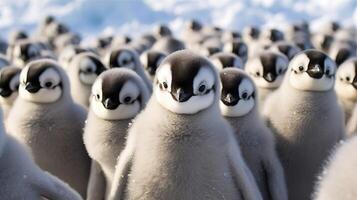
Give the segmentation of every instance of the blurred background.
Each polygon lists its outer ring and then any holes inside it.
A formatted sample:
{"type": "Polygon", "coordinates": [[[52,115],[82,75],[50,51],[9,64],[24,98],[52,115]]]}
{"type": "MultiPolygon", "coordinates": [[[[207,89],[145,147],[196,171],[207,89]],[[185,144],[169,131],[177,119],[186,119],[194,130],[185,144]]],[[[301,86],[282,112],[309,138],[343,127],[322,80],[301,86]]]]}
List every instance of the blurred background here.
{"type": "Polygon", "coordinates": [[[288,22],[294,22],[304,20],[312,22],[311,26],[311,30],[318,29],[318,25],[322,22],[332,20],[337,21],[346,26],[357,26],[357,0],[0,0],[0,36],[5,39],[10,29],[22,29],[32,32],[35,28],[36,24],[47,15],[52,15],[69,26],[72,31],[80,33],[84,39],[89,39],[99,35],[106,35],[118,33],[137,35],[151,29],[158,22],[167,24],[173,30],[174,34],[179,35],[185,20],[196,19],[205,24],[212,24],[224,28],[235,30],[241,30],[245,25],[266,26],[270,26],[283,29],[288,22]]]}

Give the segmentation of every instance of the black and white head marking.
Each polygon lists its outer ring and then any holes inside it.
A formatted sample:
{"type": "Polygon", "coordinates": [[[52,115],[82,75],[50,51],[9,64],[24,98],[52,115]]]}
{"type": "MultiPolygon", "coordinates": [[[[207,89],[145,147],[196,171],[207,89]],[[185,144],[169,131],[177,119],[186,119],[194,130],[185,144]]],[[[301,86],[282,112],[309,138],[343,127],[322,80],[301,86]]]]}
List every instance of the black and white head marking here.
{"type": "Polygon", "coordinates": [[[283,42],[278,42],[274,45],[270,47],[270,49],[281,53],[283,54],[290,60],[298,53],[301,51],[299,47],[295,45],[288,42],[287,42],[281,41],[283,42]]]}
{"type": "Polygon", "coordinates": [[[338,69],[336,75],[336,83],[335,88],[338,95],[339,96],[345,99],[348,99],[353,101],[357,101],[357,58],[351,58],[344,62],[338,69]]]}
{"type": "Polygon", "coordinates": [[[132,50],[124,48],[120,48],[122,49],[112,50],[114,51],[110,52],[107,59],[109,68],[120,68],[122,67],[130,69],[135,71],[138,59],[139,59],[137,54],[132,50]]]}
{"type": "Polygon", "coordinates": [[[157,68],[166,56],[167,55],[161,52],[152,50],[150,50],[145,52],[140,56],[140,60],[148,74],[151,76],[154,76],[157,68]]]}
{"type": "Polygon", "coordinates": [[[277,88],[281,85],[282,81],[288,66],[288,59],[283,54],[270,51],[264,51],[256,57],[249,60],[247,64],[245,69],[250,76],[251,76],[255,83],[258,87],[267,88],[273,88],[271,89],[277,88]]]}
{"type": "Polygon", "coordinates": [[[243,69],[243,63],[241,59],[239,57],[232,53],[216,53],[210,57],[210,59],[216,68],[216,69],[221,70],[228,67],[240,68],[243,69]]]}
{"type": "Polygon", "coordinates": [[[19,96],[24,99],[32,102],[39,103],[49,103],[57,101],[61,96],[63,92],[62,82],[60,73],[57,68],[59,68],[54,61],[50,61],[39,60],[28,63],[25,68],[21,72],[20,77],[19,96]]]}
{"type": "Polygon", "coordinates": [[[116,120],[127,119],[132,118],[138,114],[143,107],[144,102],[143,97],[148,94],[143,94],[143,90],[137,81],[142,79],[135,74],[136,73],[126,69],[110,69],[100,75],[93,85],[92,90],[91,108],[94,113],[100,118],[107,120],[116,120]]]}
{"type": "Polygon", "coordinates": [[[39,58],[41,55],[41,50],[38,45],[38,44],[27,41],[25,42],[19,42],[14,48],[14,53],[13,55],[15,59],[14,60],[14,64],[20,67],[22,67],[27,63],[32,60],[39,58]]]}
{"type": "Polygon", "coordinates": [[[0,100],[1,104],[6,104],[10,105],[14,102],[18,95],[18,91],[20,79],[20,75],[21,69],[16,67],[5,67],[7,68],[2,68],[0,71],[0,100]]]}
{"type": "Polygon", "coordinates": [[[236,40],[228,42],[224,45],[223,50],[225,52],[230,52],[238,56],[243,62],[244,64],[247,60],[248,56],[248,46],[243,42],[239,40],[236,40]]]}
{"type": "Polygon", "coordinates": [[[329,53],[329,55],[336,63],[338,67],[340,65],[349,58],[353,56],[354,56],[354,51],[352,47],[350,45],[346,44],[341,44],[337,43],[337,44],[331,46],[329,53]]]}
{"type": "Polygon", "coordinates": [[[265,40],[273,42],[275,42],[279,41],[284,40],[284,36],[283,32],[280,31],[276,29],[272,28],[270,29],[265,29],[262,34],[262,39],[265,40]]]}
{"type": "Polygon", "coordinates": [[[236,117],[243,116],[250,112],[254,108],[255,104],[256,89],[252,80],[243,70],[232,68],[228,68],[221,70],[220,75],[222,85],[220,103],[220,107],[222,115],[230,117],[236,117]]]}
{"type": "Polygon", "coordinates": [[[289,75],[289,81],[291,85],[295,88],[299,90],[312,91],[325,91],[329,90],[333,88],[335,75],[336,71],[336,65],[332,59],[322,52],[317,50],[305,50],[294,57],[291,61],[289,65],[289,70],[291,71],[289,75]]]}
{"type": "Polygon", "coordinates": [[[215,100],[215,85],[217,80],[217,76],[214,68],[208,60],[200,56],[199,56],[188,50],[182,50],[184,51],[179,51],[168,56],[158,68],[155,80],[154,93],[158,102],[165,108],[175,113],[182,114],[194,114],[211,106],[215,100]]]}
{"type": "Polygon", "coordinates": [[[79,67],[78,72],[79,80],[84,84],[88,85],[92,85],[96,79],[102,72],[106,70],[106,68],[104,65],[96,55],[89,53],[83,53],[85,54],[81,54],[77,55],[80,56],[78,63],[79,67]]]}

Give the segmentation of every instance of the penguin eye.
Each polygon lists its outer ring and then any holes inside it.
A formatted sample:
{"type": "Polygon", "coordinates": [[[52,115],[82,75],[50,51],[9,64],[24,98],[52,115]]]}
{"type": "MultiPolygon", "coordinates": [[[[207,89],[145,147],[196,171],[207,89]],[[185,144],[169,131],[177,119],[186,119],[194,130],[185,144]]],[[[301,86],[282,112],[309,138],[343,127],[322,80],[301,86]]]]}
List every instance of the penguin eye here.
{"type": "Polygon", "coordinates": [[[101,95],[97,94],[96,93],[95,98],[98,102],[100,100],[100,96],[101,95]]]}
{"type": "Polygon", "coordinates": [[[298,68],[301,73],[304,69],[304,68],[301,64],[298,68]]]}
{"type": "Polygon", "coordinates": [[[201,82],[198,88],[198,93],[201,94],[205,94],[206,90],[207,92],[207,87],[205,82],[201,82]]]}
{"type": "Polygon", "coordinates": [[[51,88],[53,84],[51,81],[47,81],[46,83],[45,81],[45,87],[47,88],[51,88]]]}
{"type": "Polygon", "coordinates": [[[131,104],[133,99],[132,97],[128,96],[124,98],[123,101],[124,104],[131,104]]]}
{"type": "Polygon", "coordinates": [[[256,76],[258,77],[262,75],[261,74],[260,72],[256,72],[255,75],[256,76]]]}
{"type": "Polygon", "coordinates": [[[248,100],[248,94],[245,90],[242,94],[242,99],[244,100],[248,100]]]}
{"type": "Polygon", "coordinates": [[[168,88],[168,83],[167,85],[166,81],[162,82],[160,85],[160,89],[165,90],[169,89],[168,88]]]}

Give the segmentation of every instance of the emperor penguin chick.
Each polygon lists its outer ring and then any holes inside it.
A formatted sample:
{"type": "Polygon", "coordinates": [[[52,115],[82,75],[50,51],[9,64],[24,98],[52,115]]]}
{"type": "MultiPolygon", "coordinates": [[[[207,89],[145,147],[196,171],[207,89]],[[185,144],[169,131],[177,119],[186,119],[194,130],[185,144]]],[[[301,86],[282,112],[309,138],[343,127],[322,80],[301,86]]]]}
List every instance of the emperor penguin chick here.
{"type": "Polygon", "coordinates": [[[211,62],[213,63],[217,70],[222,70],[222,69],[230,67],[243,69],[244,65],[242,61],[239,57],[232,53],[229,53],[221,52],[219,53],[213,54],[210,58],[211,62]]]}
{"type": "Polygon", "coordinates": [[[357,178],[354,167],[357,165],[357,160],[355,156],[355,152],[357,151],[357,136],[354,136],[343,143],[342,143],[333,156],[331,156],[319,182],[314,195],[314,200],[352,200],[357,199],[357,192],[355,186],[357,183],[357,178]]]}
{"type": "Polygon", "coordinates": [[[286,56],[280,53],[270,50],[261,52],[259,55],[248,60],[245,67],[245,71],[251,76],[256,85],[258,89],[258,96],[257,98],[260,106],[263,106],[265,100],[268,96],[270,94],[280,86],[282,82],[283,78],[288,67],[288,60],[286,56]]]}
{"type": "Polygon", "coordinates": [[[336,95],[333,89],[335,80],[336,66],[332,59],[320,51],[316,50],[305,50],[294,57],[291,61],[289,65],[288,71],[281,86],[267,98],[264,106],[263,113],[267,120],[268,125],[272,128],[277,140],[277,150],[284,169],[288,187],[289,199],[293,200],[310,199],[312,194],[314,182],[317,180],[317,176],[321,171],[323,163],[338,142],[345,137],[345,132],[344,127],[342,110],[338,104],[336,95]]]}
{"type": "Polygon", "coordinates": [[[3,124],[1,119],[0,128],[0,185],[1,183],[0,192],[0,199],[13,200],[25,199],[28,200],[36,200],[44,198],[54,200],[60,200],[64,199],[69,200],[80,200],[82,199],[78,193],[71,189],[68,185],[52,175],[41,170],[33,161],[29,152],[27,152],[23,145],[22,145],[11,136],[5,133],[3,124]]]}
{"type": "Polygon", "coordinates": [[[279,41],[272,45],[269,49],[283,54],[290,60],[298,53],[302,50],[296,45],[290,42],[284,41],[279,41]]]}
{"type": "Polygon", "coordinates": [[[0,69],[0,104],[3,115],[3,118],[5,121],[12,107],[14,102],[16,99],[18,95],[19,79],[20,81],[19,75],[20,77],[21,68],[20,68],[12,66],[11,67],[7,67],[0,69]]]}
{"type": "Polygon", "coordinates": [[[342,107],[345,114],[345,123],[347,123],[351,117],[354,108],[357,102],[357,59],[356,57],[348,60],[341,65],[338,69],[336,74],[335,89],[336,92],[340,103],[342,107]]]}
{"type": "Polygon", "coordinates": [[[153,50],[160,51],[166,54],[170,54],[176,51],[182,50],[185,49],[185,44],[181,41],[171,36],[165,36],[167,37],[163,37],[156,41],[155,43],[152,47],[153,50]]]}
{"type": "Polygon", "coordinates": [[[167,56],[158,69],[154,83],[154,93],[144,110],[138,115],[129,131],[126,146],[118,159],[110,199],[136,199],[157,200],[170,199],[174,200],[183,199],[262,199],[251,172],[244,162],[230,126],[220,115],[219,106],[219,77],[211,63],[203,57],[199,56],[188,50],[182,50],[167,56]]]}
{"type": "Polygon", "coordinates": [[[106,57],[104,63],[106,63],[107,67],[112,68],[120,68],[122,67],[130,69],[136,72],[143,80],[147,86],[150,92],[152,92],[152,83],[151,81],[145,72],[144,69],[143,65],[141,64],[139,55],[133,50],[132,49],[123,47],[124,48],[119,48],[111,51],[106,57]]]}
{"type": "Polygon", "coordinates": [[[12,108],[7,119],[7,128],[11,134],[23,144],[28,146],[32,153],[37,164],[44,170],[48,171],[66,182],[77,191],[85,198],[86,190],[89,176],[90,164],[90,160],[86,152],[82,136],[86,112],[82,107],[74,103],[70,95],[69,79],[61,67],[54,61],[47,59],[40,59],[29,63],[21,72],[20,77],[19,95],[12,108]]]}
{"type": "Polygon", "coordinates": [[[114,175],[117,158],[124,147],[127,135],[127,131],[133,119],[145,106],[150,94],[143,80],[134,72],[128,69],[122,68],[108,70],[98,77],[93,86],[91,99],[91,107],[88,116],[84,134],[84,142],[87,150],[92,160],[92,164],[91,175],[87,195],[87,199],[105,199],[109,193],[114,175]],[[105,188],[99,184],[105,179],[105,188]]]}
{"type": "Polygon", "coordinates": [[[222,114],[234,129],[236,138],[241,148],[242,154],[253,174],[264,199],[269,200],[287,200],[287,193],[284,172],[275,150],[274,136],[263,120],[259,112],[256,97],[257,92],[254,84],[251,78],[243,70],[231,68],[227,68],[220,71],[220,76],[222,85],[220,106],[222,114]]]}
{"type": "Polygon", "coordinates": [[[68,68],[66,69],[71,85],[71,95],[74,101],[79,104],[85,108],[88,108],[91,91],[91,87],[96,79],[102,72],[107,69],[101,61],[99,57],[92,53],[85,52],[74,56],[70,63],[68,68]]]}
{"type": "Polygon", "coordinates": [[[147,73],[151,80],[154,80],[156,70],[162,61],[167,55],[161,52],[153,50],[149,50],[145,52],[140,56],[140,60],[144,67],[147,73]]]}

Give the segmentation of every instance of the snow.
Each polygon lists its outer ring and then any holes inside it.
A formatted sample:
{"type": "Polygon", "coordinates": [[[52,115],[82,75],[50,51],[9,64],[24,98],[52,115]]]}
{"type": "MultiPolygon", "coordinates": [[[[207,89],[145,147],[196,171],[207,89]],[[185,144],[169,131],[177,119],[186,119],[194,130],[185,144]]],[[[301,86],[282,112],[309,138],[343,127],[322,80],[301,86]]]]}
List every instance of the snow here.
{"type": "Polygon", "coordinates": [[[2,37],[6,37],[10,29],[24,29],[29,31],[33,31],[40,20],[46,15],[50,14],[67,24],[75,31],[86,37],[92,37],[96,35],[126,33],[132,35],[136,35],[151,29],[156,23],[167,23],[177,34],[186,20],[194,18],[206,24],[213,24],[224,28],[241,30],[245,25],[271,26],[284,29],[287,23],[296,21],[305,20],[312,21],[314,29],[317,29],[319,24],[329,20],[336,20],[345,25],[352,25],[357,26],[357,0],[351,0],[236,0],[0,0],[0,33],[2,37]]]}

